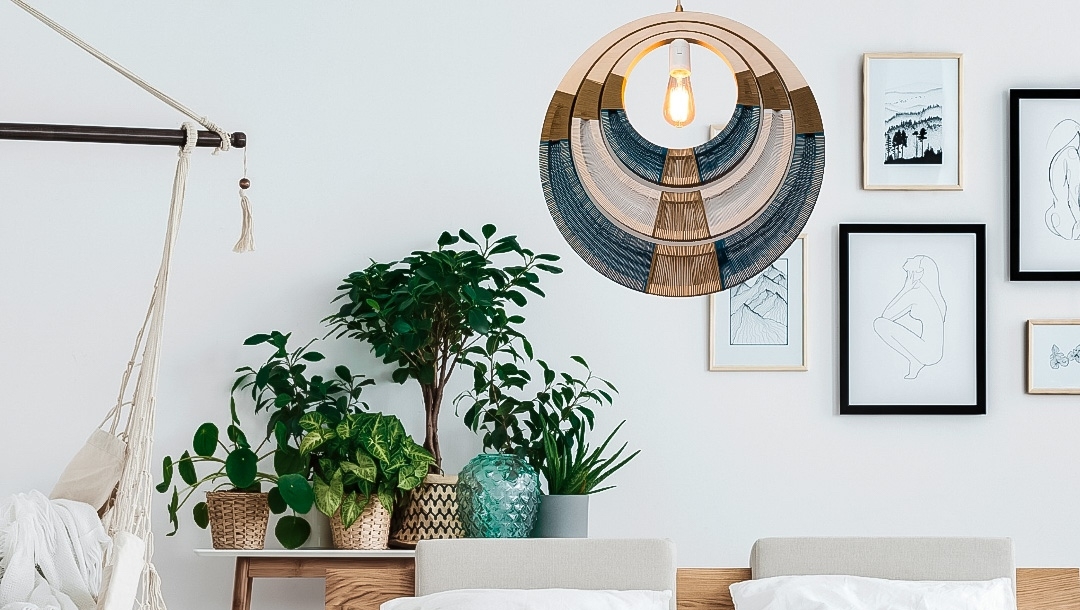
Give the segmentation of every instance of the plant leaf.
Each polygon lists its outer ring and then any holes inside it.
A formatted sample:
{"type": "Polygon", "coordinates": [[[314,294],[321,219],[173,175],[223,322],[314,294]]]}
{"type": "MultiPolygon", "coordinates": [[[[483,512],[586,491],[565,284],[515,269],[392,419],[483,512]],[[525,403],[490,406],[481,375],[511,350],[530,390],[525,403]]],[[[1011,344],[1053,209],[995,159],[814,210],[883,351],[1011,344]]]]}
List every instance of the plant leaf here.
{"type": "Polygon", "coordinates": [[[276,487],[285,503],[296,512],[303,514],[309,512],[315,500],[315,495],[309,482],[301,474],[290,474],[279,477],[276,487]]]}
{"type": "Polygon", "coordinates": [[[208,422],[201,425],[197,430],[193,439],[193,448],[196,454],[203,457],[212,457],[217,447],[219,436],[219,429],[212,423],[208,422]]]}
{"type": "Polygon", "coordinates": [[[343,525],[346,529],[352,526],[360,516],[363,510],[358,504],[356,500],[357,497],[355,492],[350,492],[342,500],[340,517],[343,525]]]}
{"type": "Polygon", "coordinates": [[[287,510],[288,506],[282,497],[278,487],[274,487],[269,491],[267,499],[270,511],[276,515],[281,514],[287,510]]]}
{"type": "Polygon", "coordinates": [[[257,474],[257,467],[258,457],[252,450],[245,448],[240,448],[230,453],[226,459],[225,466],[226,473],[230,481],[235,488],[240,489],[248,487],[254,484],[257,474]]]}
{"type": "Polygon", "coordinates": [[[341,471],[340,470],[335,472],[330,482],[325,482],[321,477],[315,476],[314,483],[315,504],[319,511],[328,516],[332,516],[338,509],[341,505],[344,494],[341,471]]]}
{"type": "Polygon", "coordinates": [[[275,527],[275,536],[285,549],[296,549],[305,543],[309,537],[311,532],[311,526],[306,520],[300,517],[292,515],[288,515],[281,518],[275,527]]]}
{"type": "Polygon", "coordinates": [[[482,233],[486,239],[490,239],[497,231],[496,225],[490,224],[485,224],[482,228],[482,233]]]}
{"type": "Polygon", "coordinates": [[[177,469],[184,482],[190,486],[193,486],[197,484],[198,480],[197,474],[189,452],[185,451],[181,457],[177,464],[177,469]]]}
{"type": "Polygon", "coordinates": [[[173,473],[173,464],[171,456],[165,456],[163,460],[163,481],[154,488],[160,493],[166,493],[168,490],[171,484],[173,473]]]}
{"type": "Polygon", "coordinates": [[[206,502],[200,502],[195,504],[192,510],[193,518],[196,525],[202,529],[206,529],[209,524],[208,506],[206,502]]]}

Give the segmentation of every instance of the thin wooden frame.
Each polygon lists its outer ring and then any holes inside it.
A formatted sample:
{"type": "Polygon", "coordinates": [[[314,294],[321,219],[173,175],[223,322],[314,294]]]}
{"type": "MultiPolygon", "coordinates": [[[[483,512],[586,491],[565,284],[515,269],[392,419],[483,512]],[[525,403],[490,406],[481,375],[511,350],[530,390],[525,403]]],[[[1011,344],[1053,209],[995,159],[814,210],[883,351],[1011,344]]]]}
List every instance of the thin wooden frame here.
{"type": "Polygon", "coordinates": [[[720,297],[728,298],[726,292],[714,293],[709,295],[709,340],[708,369],[713,372],[730,371],[760,371],[783,372],[802,372],[808,370],[807,333],[807,318],[808,300],[807,296],[808,258],[808,250],[806,234],[800,234],[796,241],[802,240],[802,330],[802,353],[800,365],[715,365],[715,358],[716,318],[715,311],[716,307],[715,298],[720,297]]]}
{"type": "Polygon", "coordinates": [[[975,414],[985,414],[987,401],[986,378],[986,260],[985,225],[979,224],[840,224],[839,229],[839,341],[840,360],[839,375],[840,414],[932,414],[936,415],[975,414]],[[975,313],[976,400],[974,404],[963,404],[871,405],[851,403],[850,374],[851,357],[849,350],[851,335],[849,326],[850,308],[850,238],[851,234],[971,234],[975,236],[975,313]]]}
{"type": "MultiPolygon", "coordinates": [[[[1075,395],[1080,394],[1080,386],[1072,388],[1035,388],[1034,369],[1035,358],[1034,331],[1036,326],[1080,326],[1080,319],[1061,319],[1057,320],[1047,319],[1028,320],[1027,327],[1027,393],[1032,394],[1055,395],[1075,395]]],[[[1080,362],[1076,362],[1071,366],[1080,367],[1080,362]]],[[[1063,351],[1066,357],[1068,353],[1063,351]]]]}
{"type": "MultiPolygon", "coordinates": [[[[1021,158],[1020,101],[1026,99],[1050,99],[1054,100],[1071,99],[1080,101],[1080,89],[1011,89],[1010,94],[1010,281],[1080,281],[1080,270],[1044,271],[1026,271],[1022,269],[1021,250],[1021,205],[1021,158]]],[[[1046,180],[1046,175],[1040,175],[1038,180],[1046,180]]],[[[1046,201],[1040,201],[1038,205],[1044,205],[1046,201]]]]}
{"type": "Polygon", "coordinates": [[[863,58],[863,152],[863,190],[908,190],[917,191],[946,190],[963,190],[963,142],[964,138],[963,119],[963,99],[964,77],[963,54],[955,53],[864,53],[863,58]],[[946,60],[955,59],[958,65],[957,100],[957,183],[944,185],[870,184],[870,150],[869,101],[870,95],[869,84],[870,62],[878,59],[933,59],[946,60]]]}

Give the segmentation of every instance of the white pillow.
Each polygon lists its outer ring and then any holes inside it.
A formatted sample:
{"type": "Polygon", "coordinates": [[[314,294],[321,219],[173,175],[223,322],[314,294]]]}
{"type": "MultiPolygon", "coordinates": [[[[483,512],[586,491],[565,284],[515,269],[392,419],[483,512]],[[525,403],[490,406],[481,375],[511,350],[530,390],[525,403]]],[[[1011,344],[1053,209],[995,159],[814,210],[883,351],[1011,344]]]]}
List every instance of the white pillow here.
{"type": "Polygon", "coordinates": [[[1016,610],[1012,581],[1006,577],[985,581],[906,581],[835,575],[817,576],[785,576],[746,581],[734,584],[729,587],[736,610],[821,610],[835,608],[850,610],[1016,610]]]}
{"type": "Polygon", "coordinates": [[[666,610],[670,609],[671,591],[616,591],[557,589],[518,590],[514,589],[467,589],[442,592],[419,597],[399,598],[382,604],[381,610],[565,610],[571,608],[575,610],[666,610]]]}

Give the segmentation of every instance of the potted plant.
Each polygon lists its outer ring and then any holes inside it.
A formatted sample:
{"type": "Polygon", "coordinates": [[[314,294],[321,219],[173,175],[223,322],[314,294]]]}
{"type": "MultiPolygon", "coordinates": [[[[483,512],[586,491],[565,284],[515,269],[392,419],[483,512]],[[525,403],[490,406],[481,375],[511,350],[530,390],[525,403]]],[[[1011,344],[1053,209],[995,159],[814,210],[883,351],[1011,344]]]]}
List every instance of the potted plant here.
{"type": "MultiPolygon", "coordinates": [[[[253,335],[244,341],[247,346],[269,345],[274,350],[259,368],[247,366],[236,369],[239,374],[232,387],[232,408],[236,410],[236,399],[249,397],[255,413],[269,413],[264,439],[274,444],[273,462],[276,475],[299,474],[310,481],[313,464],[310,456],[302,456],[298,447],[304,431],[300,424],[301,418],[308,413],[320,413],[335,427],[345,416],[368,409],[368,405],[360,399],[364,387],[374,384],[374,380],[361,375],[354,375],[346,365],[333,366],[333,373],[325,376],[311,372],[312,364],[325,361],[325,356],[312,348],[316,339],[294,349],[288,346],[291,335],[275,330],[269,333],[253,335]]],[[[327,547],[331,545],[329,520],[315,511],[306,517],[312,527],[306,546],[327,547]]]]}
{"type": "Polygon", "coordinates": [[[330,517],[336,548],[383,550],[388,544],[391,514],[400,497],[420,484],[434,459],[432,455],[408,436],[398,417],[378,413],[357,413],[346,415],[335,425],[324,414],[316,412],[304,415],[299,422],[305,432],[300,443],[301,455],[312,456],[314,463],[314,502],[319,511],[330,517]]]}
{"type": "Polygon", "coordinates": [[[168,507],[170,521],[175,528],[167,536],[173,536],[179,528],[178,512],[203,485],[211,485],[213,490],[206,492],[206,500],[195,504],[192,510],[194,522],[203,529],[210,525],[214,549],[262,549],[265,543],[269,512],[280,514],[291,508],[294,514],[282,517],[275,528],[275,535],[285,548],[297,548],[309,537],[309,524],[295,513],[307,513],[311,508],[314,496],[305,478],[299,474],[272,475],[260,471],[259,466],[273,451],[260,454],[267,442],[253,448],[242,430],[234,409],[232,422],[227,428],[228,446],[219,437],[219,428],[210,421],[199,426],[193,438],[192,451],[185,451],[177,460],[167,455],[163,460],[163,480],[155,487],[159,493],[168,493],[176,470],[186,487],[172,486],[172,495],[168,507]],[[199,475],[196,464],[211,464],[215,467],[209,474],[199,475]],[[273,485],[269,492],[262,492],[263,483],[273,485]]]}
{"type": "Polygon", "coordinates": [[[499,363],[494,357],[486,363],[477,365],[473,389],[459,396],[458,401],[467,400],[470,405],[464,416],[465,423],[476,432],[483,431],[484,447],[517,454],[545,477],[548,493],[540,497],[533,535],[541,537],[586,537],[588,524],[588,495],[612,488],[599,486],[638,454],[639,450],[622,459],[626,443],[612,454],[607,454],[608,446],[625,422],[619,424],[598,448],[592,449],[586,442],[586,434],[594,428],[596,407],[612,404],[617,389],[609,382],[594,375],[584,359],[574,355],[573,360],[586,370],[584,380],[566,372],[558,373],[541,360],[537,360],[542,370],[544,385],[531,399],[523,400],[514,395],[532,382],[532,374],[514,363],[499,363]]]}
{"type": "Polygon", "coordinates": [[[496,226],[489,224],[482,227],[482,242],[461,229],[456,236],[444,231],[438,240],[436,250],[416,251],[402,260],[385,263],[373,262],[366,269],[349,274],[339,288],[340,309],[325,319],[339,336],[348,336],[367,342],[372,352],[393,368],[392,379],[403,384],[412,378],[421,387],[426,423],[424,446],[434,458],[426,482],[410,499],[410,516],[393,538],[397,544],[408,546],[423,538],[457,537],[462,534],[460,524],[437,513],[440,507],[455,502],[455,477],[443,477],[438,434],[438,421],[446,384],[457,367],[472,365],[473,358],[508,349],[532,355],[532,346],[518,329],[524,318],[510,309],[527,305],[526,293],[545,296],[538,286],[540,272],[561,273],[561,269],[550,264],[560,258],[552,254],[537,254],[520,246],[515,236],[495,238],[496,226]]]}

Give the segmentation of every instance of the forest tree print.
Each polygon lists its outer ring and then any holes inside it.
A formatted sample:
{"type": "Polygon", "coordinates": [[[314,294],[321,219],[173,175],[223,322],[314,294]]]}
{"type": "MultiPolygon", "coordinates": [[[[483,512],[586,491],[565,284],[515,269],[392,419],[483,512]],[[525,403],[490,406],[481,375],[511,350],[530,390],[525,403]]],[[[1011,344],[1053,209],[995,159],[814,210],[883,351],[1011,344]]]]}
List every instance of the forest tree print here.
{"type": "Polygon", "coordinates": [[[885,96],[884,155],[884,164],[942,164],[942,109],[944,98],[943,87],[925,84],[911,84],[886,91],[885,96]]]}

